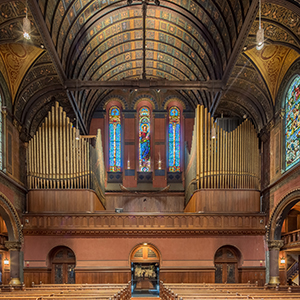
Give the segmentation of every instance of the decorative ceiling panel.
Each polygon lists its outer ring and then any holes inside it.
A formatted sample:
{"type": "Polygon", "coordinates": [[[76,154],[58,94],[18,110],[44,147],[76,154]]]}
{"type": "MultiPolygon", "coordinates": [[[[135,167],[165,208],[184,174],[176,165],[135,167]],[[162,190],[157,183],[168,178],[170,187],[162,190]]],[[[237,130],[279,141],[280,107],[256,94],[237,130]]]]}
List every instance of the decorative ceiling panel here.
{"type": "Polygon", "coordinates": [[[254,48],[246,52],[246,53],[251,59],[255,64],[260,71],[270,91],[273,102],[274,104],[276,98],[278,89],[280,85],[281,81],[288,69],[291,65],[300,55],[295,51],[289,48],[283,46],[275,45],[266,45],[263,49],[259,51],[254,48]]]}

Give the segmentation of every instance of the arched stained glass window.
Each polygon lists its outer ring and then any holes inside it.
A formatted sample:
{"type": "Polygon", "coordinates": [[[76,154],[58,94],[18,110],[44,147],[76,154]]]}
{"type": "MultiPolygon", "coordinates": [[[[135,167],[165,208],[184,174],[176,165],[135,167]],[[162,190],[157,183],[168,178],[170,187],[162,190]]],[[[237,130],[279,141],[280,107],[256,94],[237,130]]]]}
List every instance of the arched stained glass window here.
{"type": "Polygon", "coordinates": [[[286,169],[290,168],[300,161],[300,146],[299,142],[300,138],[300,76],[297,76],[292,82],[288,90],[286,98],[285,109],[285,147],[286,153],[285,155],[286,169]]]}
{"type": "Polygon", "coordinates": [[[112,106],[109,111],[109,171],[112,172],[120,172],[121,170],[121,124],[120,109],[116,106],[112,106]]]}
{"type": "Polygon", "coordinates": [[[180,118],[180,110],[176,107],[171,107],[169,111],[169,128],[168,132],[169,138],[169,172],[176,172],[180,171],[180,118]]]}
{"type": "Polygon", "coordinates": [[[151,162],[150,147],[150,111],[148,107],[142,107],[139,111],[139,170],[142,172],[149,172],[151,168],[150,167],[151,162]]]}
{"type": "MultiPolygon", "coordinates": [[[[3,127],[3,121],[2,112],[0,112],[0,168],[2,171],[3,167],[3,141],[2,137],[3,127]]],[[[0,108],[2,108],[2,97],[0,92],[0,108]]]]}

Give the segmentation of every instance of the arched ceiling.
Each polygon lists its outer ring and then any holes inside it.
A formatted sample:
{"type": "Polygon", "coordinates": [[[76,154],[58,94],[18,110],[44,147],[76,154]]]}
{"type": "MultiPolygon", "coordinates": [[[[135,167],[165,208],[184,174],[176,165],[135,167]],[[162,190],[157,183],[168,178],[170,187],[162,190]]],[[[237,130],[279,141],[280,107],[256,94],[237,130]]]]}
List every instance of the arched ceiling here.
{"type": "Polygon", "coordinates": [[[131,107],[133,98],[145,93],[158,99],[158,105],[164,101],[163,97],[175,95],[184,101],[188,109],[193,110],[197,104],[203,104],[217,117],[222,115],[243,117],[245,115],[252,120],[259,132],[273,117],[276,97],[285,74],[300,54],[300,6],[299,1],[262,0],[262,25],[265,31],[265,47],[259,51],[255,49],[255,37],[258,27],[258,0],[162,0],[158,3],[151,0],[133,0],[131,5],[125,0],[28,0],[28,16],[32,25],[31,40],[26,43],[22,37],[22,22],[27,10],[25,0],[2,0],[0,4],[0,71],[10,90],[13,107],[12,113],[27,135],[32,136],[45,117],[54,100],[61,101],[71,120],[77,115],[83,132],[87,133],[91,119],[96,109],[104,104],[110,97],[119,95],[126,107],[131,107]]]}

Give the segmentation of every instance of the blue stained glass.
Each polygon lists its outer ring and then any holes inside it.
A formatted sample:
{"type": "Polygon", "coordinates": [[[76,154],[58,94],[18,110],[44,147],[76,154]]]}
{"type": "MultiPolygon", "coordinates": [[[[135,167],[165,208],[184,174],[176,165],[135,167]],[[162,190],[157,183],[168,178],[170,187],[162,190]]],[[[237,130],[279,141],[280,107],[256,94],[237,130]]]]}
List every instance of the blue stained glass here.
{"type": "Polygon", "coordinates": [[[113,172],[117,172],[121,171],[121,126],[120,111],[118,107],[114,106],[110,108],[109,113],[109,171],[113,172]]]}
{"type": "Polygon", "coordinates": [[[142,107],[139,112],[139,170],[142,172],[149,172],[151,168],[151,157],[150,148],[151,150],[150,143],[150,110],[146,107],[142,107]]]}
{"type": "Polygon", "coordinates": [[[285,114],[286,112],[285,121],[285,145],[286,154],[285,158],[286,164],[286,169],[290,168],[294,165],[299,162],[300,158],[300,97],[300,76],[298,75],[293,81],[290,86],[287,93],[286,99],[285,114]]]}
{"type": "MultiPolygon", "coordinates": [[[[0,168],[2,171],[3,167],[3,150],[2,152],[3,147],[2,143],[3,143],[2,137],[2,133],[3,127],[2,112],[0,112],[0,168]]],[[[2,98],[0,93],[0,107],[2,107],[2,98]]]]}
{"type": "Polygon", "coordinates": [[[179,172],[180,170],[180,138],[181,140],[180,133],[180,110],[176,107],[172,107],[169,111],[169,133],[168,131],[169,137],[169,172],[179,172]]]}

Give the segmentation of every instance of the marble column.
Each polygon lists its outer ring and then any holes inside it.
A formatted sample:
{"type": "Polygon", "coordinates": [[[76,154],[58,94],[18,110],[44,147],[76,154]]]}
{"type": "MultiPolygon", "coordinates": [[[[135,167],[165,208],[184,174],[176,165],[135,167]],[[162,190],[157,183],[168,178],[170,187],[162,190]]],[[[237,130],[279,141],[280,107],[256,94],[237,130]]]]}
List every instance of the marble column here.
{"type": "Polygon", "coordinates": [[[5,247],[9,250],[10,258],[10,275],[11,279],[9,283],[9,284],[13,285],[17,285],[21,284],[20,279],[20,255],[21,243],[17,241],[9,241],[5,242],[5,247]]]}
{"type": "Polygon", "coordinates": [[[270,276],[269,283],[271,285],[275,285],[280,283],[279,276],[279,252],[284,243],[282,240],[271,240],[273,241],[268,241],[269,255],[269,272],[270,276]]]}

